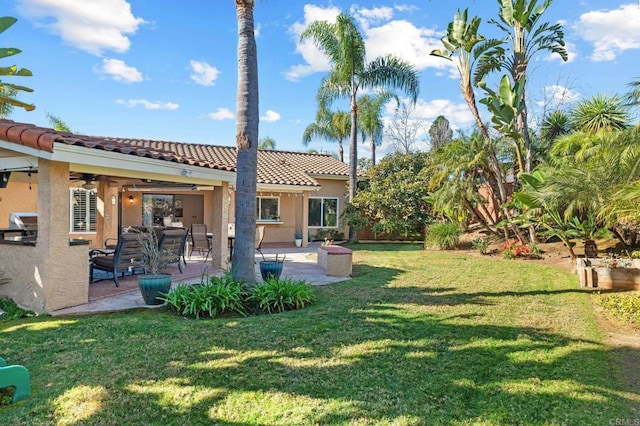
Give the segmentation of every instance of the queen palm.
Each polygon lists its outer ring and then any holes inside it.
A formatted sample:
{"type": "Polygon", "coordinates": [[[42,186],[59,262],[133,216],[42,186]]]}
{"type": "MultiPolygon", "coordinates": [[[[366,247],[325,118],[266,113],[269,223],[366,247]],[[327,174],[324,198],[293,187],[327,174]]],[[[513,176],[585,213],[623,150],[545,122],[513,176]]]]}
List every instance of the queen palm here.
{"type": "Polygon", "coordinates": [[[399,100],[397,96],[391,92],[387,91],[381,91],[374,96],[368,95],[361,96],[358,101],[359,119],[359,126],[363,142],[369,139],[371,152],[371,165],[376,165],[376,146],[379,146],[382,142],[384,127],[382,119],[383,108],[387,102],[395,98],[399,105],[399,100]]]}
{"type": "Polygon", "coordinates": [[[251,283],[255,282],[254,264],[256,208],[257,156],[259,119],[257,53],[254,31],[254,21],[253,14],[254,0],[235,0],[238,26],[238,75],[236,109],[237,176],[236,183],[235,212],[235,221],[236,243],[233,251],[232,268],[232,275],[235,280],[251,283]]]}
{"type": "Polygon", "coordinates": [[[331,141],[336,141],[338,145],[339,160],[344,162],[344,156],[343,141],[350,136],[350,129],[351,125],[349,113],[339,110],[334,112],[330,111],[325,108],[321,108],[318,112],[316,117],[316,121],[306,127],[302,137],[303,144],[307,147],[314,137],[321,138],[331,141]]]}
{"type": "Polygon", "coordinates": [[[301,35],[300,41],[311,40],[328,57],[331,63],[329,74],[323,78],[317,95],[321,106],[328,106],[336,99],[345,97],[349,99],[351,122],[349,165],[349,201],[352,202],[356,192],[358,159],[357,154],[358,111],[357,98],[360,90],[382,88],[400,89],[407,93],[415,103],[419,92],[419,81],[413,66],[391,55],[377,57],[367,64],[365,43],[351,16],[341,13],[334,23],[319,21],[312,22],[301,35]]]}

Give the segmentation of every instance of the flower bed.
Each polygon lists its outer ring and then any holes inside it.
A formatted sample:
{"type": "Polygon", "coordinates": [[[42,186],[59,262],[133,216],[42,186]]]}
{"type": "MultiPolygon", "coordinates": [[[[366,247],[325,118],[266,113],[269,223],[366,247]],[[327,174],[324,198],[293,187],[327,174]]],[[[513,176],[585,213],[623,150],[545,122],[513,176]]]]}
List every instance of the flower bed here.
{"type": "Polygon", "coordinates": [[[577,258],[577,273],[579,277],[581,287],[605,289],[619,289],[640,290],[640,262],[638,259],[628,260],[623,260],[612,264],[607,258],[602,259],[596,258],[577,258]]]}

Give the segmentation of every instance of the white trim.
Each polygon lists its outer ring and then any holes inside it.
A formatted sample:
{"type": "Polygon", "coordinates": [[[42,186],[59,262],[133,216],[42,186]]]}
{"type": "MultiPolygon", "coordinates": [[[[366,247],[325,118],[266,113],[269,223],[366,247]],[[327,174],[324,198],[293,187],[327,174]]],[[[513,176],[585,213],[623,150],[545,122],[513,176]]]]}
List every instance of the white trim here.
{"type": "Polygon", "coordinates": [[[322,200],[321,207],[321,219],[324,223],[324,216],[322,208],[324,204],[325,199],[336,199],[336,226],[328,226],[324,225],[316,226],[308,225],[308,229],[325,229],[323,228],[331,229],[340,228],[340,197],[334,196],[309,196],[307,201],[307,216],[311,210],[308,207],[310,200],[314,199],[318,199],[322,200]]]}
{"type": "Polygon", "coordinates": [[[280,223],[281,213],[280,214],[281,203],[280,196],[268,195],[270,196],[262,195],[256,195],[256,203],[258,211],[256,213],[256,222],[271,223],[280,223]],[[277,213],[278,219],[262,219],[260,216],[261,211],[261,207],[260,200],[262,199],[273,199],[277,200],[277,213]]]}

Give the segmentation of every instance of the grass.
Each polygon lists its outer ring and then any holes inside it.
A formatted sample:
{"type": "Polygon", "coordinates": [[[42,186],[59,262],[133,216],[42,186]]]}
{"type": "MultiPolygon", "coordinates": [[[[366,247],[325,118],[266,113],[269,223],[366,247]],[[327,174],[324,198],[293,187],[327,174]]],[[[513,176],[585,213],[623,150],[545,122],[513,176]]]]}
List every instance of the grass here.
{"type": "Polygon", "coordinates": [[[605,346],[586,292],[579,290],[576,276],[532,262],[423,251],[407,245],[354,246],[354,280],[316,288],[317,302],[306,309],[279,314],[208,320],[187,320],[154,309],[82,317],[21,319],[0,323],[0,347],[6,360],[29,367],[32,379],[32,397],[17,404],[0,408],[2,424],[23,425],[57,424],[266,425],[316,424],[395,425],[611,424],[616,419],[633,417],[631,409],[638,396],[624,390],[613,351],[605,346]]]}

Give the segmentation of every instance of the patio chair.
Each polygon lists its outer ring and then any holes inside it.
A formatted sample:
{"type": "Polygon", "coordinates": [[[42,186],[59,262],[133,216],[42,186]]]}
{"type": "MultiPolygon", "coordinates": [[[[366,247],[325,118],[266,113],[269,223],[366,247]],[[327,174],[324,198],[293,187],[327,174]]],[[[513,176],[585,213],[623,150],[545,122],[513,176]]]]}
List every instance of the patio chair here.
{"type": "Polygon", "coordinates": [[[261,246],[262,243],[264,238],[266,226],[265,225],[261,225],[256,227],[255,238],[255,246],[257,251],[262,255],[261,246]]]}
{"type": "Polygon", "coordinates": [[[162,236],[160,237],[159,248],[161,250],[165,249],[170,251],[174,257],[173,263],[177,262],[180,273],[183,273],[183,260],[186,266],[186,261],[184,257],[185,247],[188,234],[187,230],[181,229],[174,229],[170,230],[166,230],[162,232],[162,236]]]}
{"type": "Polygon", "coordinates": [[[119,285],[118,279],[120,273],[123,277],[125,273],[130,271],[135,274],[135,268],[141,268],[144,270],[143,262],[144,258],[142,247],[141,239],[146,238],[150,238],[150,234],[131,233],[133,234],[124,234],[120,235],[115,251],[112,255],[100,256],[96,256],[91,259],[90,268],[90,282],[93,282],[94,269],[112,273],[114,282],[117,288],[119,285]]]}
{"type": "Polygon", "coordinates": [[[194,250],[197,250],[201,255],[205,254],[204,262],[206,262],[211,252],[211,248],[210,241],[207,235],[207,228],[206,224],[191,224],[191,247],[189,255],[189,260],[194,250]]]}

